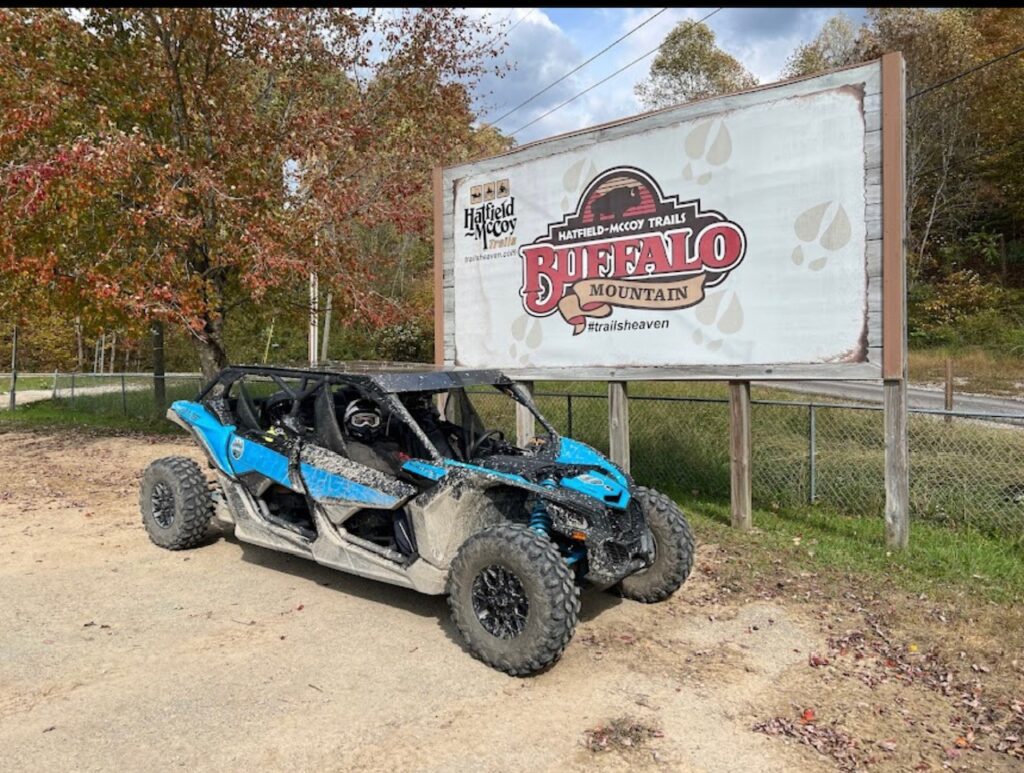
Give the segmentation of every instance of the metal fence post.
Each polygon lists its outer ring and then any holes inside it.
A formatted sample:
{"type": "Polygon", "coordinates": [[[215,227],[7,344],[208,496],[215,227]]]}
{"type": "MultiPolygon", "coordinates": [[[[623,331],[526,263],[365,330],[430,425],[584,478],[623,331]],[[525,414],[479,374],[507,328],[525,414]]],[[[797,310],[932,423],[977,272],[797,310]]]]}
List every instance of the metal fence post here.
{"type": "Polygon", "coordinates": [[[808,496],[809,504],[814,504],[816,499],[816,413],[814,403],[809,403],[808,443],[809,453],[808,457],[809,471],[809,483],[808,496]]]}
{"type": "Polygon", "coordinates": [[[11,375],[9,399],[9,409],[13,412],[16,406],[17,374],[17,357],[19,328],[16,323],[13,329],[11,363],[11,375]]]}
{"type": "Polygon", "coordinates": [[[121,385],[121,391],[122,401],[123,415],[127,416],[126,391],[125,376],[123,372],[120,377],[121,385]]]}
{"type": "Polygon", "coordinates": [[[567,394],[567,436],[571,438],[573,437],[573,417],[572,394],[567,394]]]}

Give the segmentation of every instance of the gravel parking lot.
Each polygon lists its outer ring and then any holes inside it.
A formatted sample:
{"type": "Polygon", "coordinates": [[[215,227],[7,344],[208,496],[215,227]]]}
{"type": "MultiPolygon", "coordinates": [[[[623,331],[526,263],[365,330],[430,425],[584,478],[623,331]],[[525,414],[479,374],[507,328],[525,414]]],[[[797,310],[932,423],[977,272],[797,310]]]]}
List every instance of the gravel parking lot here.
{"type": "Polygon", "coordinates": [[[649,607],[593,591],[584,595],[582,621],[561,662],[529,680],[506,677],[471,658],[459,645],[443,599],[348,576],[211,533],[204,547],[174,554],[151,545],[140,523],[137,501],[139,475],[152,459],[171,454],[197,455],[197,448],[181,439],[12,432],[0,435],[0,463],[6,479],[0,493],[0,620],[0,770],[296,769],[537,770],[649,768],[712,771],[833,769],[830,758],[751,730],[763,718],[793,712],[811,653],[827,647],[820,624],[802,607],[777,599],[732,601],[714,586],[714,546],[700,546],[695,574],[675,599],[649,607]]]}

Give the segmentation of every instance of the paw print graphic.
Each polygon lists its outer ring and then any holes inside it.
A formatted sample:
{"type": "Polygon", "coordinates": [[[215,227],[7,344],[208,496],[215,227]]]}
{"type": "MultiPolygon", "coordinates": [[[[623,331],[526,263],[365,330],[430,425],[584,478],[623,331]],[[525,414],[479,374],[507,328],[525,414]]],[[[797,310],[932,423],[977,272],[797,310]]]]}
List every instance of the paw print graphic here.
{"type": "Polygon", "coordinates": [[[689,160],[682,172],[683,179],[694,180],[700,185],[706,184],[712,179],[714,167],[720,167],[728,161],[732,154],[732,140],[731,135],[724,121],[717,117],[700,123],[687,134],[684,143],[684,148],[689,160]]]}
{"type": "Polygon", "coordinates": [[[581,187],[596,176],[597,169],[593,161],[589,161],[589,168],[584,176],[583,171],[589,159],[584,158],[571,165],[563,175],[563,186],[566,193],[562,200],[562,212],[569,212],[571,207],[579,197],[581,187]]]}
{"type": "Polygon", "coordinates": [[[720,349],[725,338],[739,332],[744,326],[744,316],[742,304],[738,294],[734,290],[727,289],[716,292],[710,292],[696,308],[694,317],[705,327],[697,329],[693,332],[693,340],[696,345],[705,347],[708,351],[715,352],[720,349]]]}
{"type": "Polygon", "coordinates": [[[543,340],[543,331],[540,320],[532,317],[524,313],[514,320],[511,326],[512,343],[509,348],[509,357],[520,366],[531,365],[531,355],[541,344],[543,340]]]}
{"type": "Polygon", "coordinates": [[[798,266],[806,265],[809,271],[819,271],[825,267],[829,259],[829,255],[818,255],[818,251],[835,252],[848,244],[851,238],[851,226],[848,215],[842,205],[832,201],[827,201],[811,207],[800,214],[796,219],[794,225],[795,236],[803,243],[796,246],[791,257],[793,263],[798,266]]]}

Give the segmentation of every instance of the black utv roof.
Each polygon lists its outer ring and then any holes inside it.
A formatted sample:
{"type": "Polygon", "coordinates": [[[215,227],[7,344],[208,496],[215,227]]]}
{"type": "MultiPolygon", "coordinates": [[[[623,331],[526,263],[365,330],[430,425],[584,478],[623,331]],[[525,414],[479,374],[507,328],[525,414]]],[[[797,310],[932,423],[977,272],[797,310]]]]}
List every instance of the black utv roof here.
{"type": "Polygon", "coordinates": [[[377,369],[370,364],[353,367],[340,363],[336,365],[328,364],[315,368],[298,368],[256,365],[229,366],[220,372],[215,383],[232,383],[240,376],[246,374],[288,378],[343,381],[357,385],[372,385],[385,392],[394,393],[425,391],[443,391],[448,389],[482,385],[506,385],[514,382],[497,370],[447,370],[437,369],[425,364],[422,370],[406,367],[391,369],[384,363],[377,369]]]}

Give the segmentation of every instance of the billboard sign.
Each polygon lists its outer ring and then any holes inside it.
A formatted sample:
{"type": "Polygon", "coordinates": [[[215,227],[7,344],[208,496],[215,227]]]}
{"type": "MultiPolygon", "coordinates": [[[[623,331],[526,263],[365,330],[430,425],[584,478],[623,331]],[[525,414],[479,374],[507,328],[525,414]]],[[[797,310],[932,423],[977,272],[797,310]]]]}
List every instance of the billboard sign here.
{"type": "MultiPolygon", "coordinates": [[[[448,366],[501,368],[527,378],[879,378],[882,370],[882,67],[879,61],[819,76],[689,104],[534,143],[496,157],[444,169],[435,192],[436,276],[444,303],[438,305],[438,344],[448,366]]],[[[902,133],[902,113],[890,120],[902,133]]],[[[887,205],[903,207],[896,194],[887,205]]]]}

